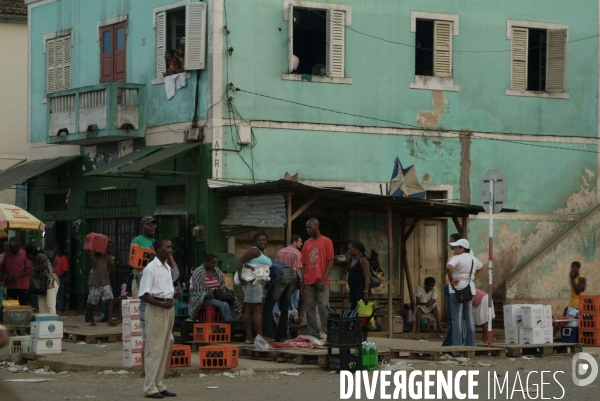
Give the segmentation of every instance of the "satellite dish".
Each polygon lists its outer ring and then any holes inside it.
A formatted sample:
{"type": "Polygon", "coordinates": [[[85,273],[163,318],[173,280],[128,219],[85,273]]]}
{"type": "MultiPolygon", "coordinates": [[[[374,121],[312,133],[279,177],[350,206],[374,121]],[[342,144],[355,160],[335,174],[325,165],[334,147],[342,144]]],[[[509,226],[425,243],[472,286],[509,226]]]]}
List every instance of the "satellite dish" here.
{"type": "Polygon", "coordinates": [[[321,76],[326,76],[326,66],[322,64],[318,64],[314,66],[312,70],[312,75],[321,76]]]}

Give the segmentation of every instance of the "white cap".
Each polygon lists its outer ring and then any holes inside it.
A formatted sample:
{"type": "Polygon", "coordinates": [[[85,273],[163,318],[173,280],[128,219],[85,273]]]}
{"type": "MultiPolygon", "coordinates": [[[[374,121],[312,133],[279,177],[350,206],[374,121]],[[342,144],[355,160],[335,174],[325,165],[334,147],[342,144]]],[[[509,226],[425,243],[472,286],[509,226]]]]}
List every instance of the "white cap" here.
{"type": "Polygon", "coordinates": [[[460,239],[455,242],[451,242],[450,245],[451,246],[458,246],[462,247],[466,249],[470,249],[470,247],[469,242],[465,239],[460,239]]]}

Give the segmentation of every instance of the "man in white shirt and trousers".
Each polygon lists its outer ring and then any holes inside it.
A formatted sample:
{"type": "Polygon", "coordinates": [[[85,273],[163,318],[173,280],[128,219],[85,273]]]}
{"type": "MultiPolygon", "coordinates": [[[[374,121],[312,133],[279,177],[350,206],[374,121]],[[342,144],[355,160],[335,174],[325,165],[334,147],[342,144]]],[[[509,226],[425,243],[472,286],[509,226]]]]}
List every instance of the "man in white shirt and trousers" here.
{"type": "Polygon", "coordinates": [[[145,343],[144,358],[146,372],[144,386],[145,398],[162,399],[166,397],[176,397],[175,393],[169,392],[162,382],[165,372],[166,361],[169,356],[169,347],[174,320],[174,288],[171,276],[171,268],[167,263],[172,251],[171,243],[169,239],[161,237],[156,239],[153,246],[157,256],[144,268],[139,287],[140,299],[147,303],[145,315],[145,322],[147,335],[145,343]]]}

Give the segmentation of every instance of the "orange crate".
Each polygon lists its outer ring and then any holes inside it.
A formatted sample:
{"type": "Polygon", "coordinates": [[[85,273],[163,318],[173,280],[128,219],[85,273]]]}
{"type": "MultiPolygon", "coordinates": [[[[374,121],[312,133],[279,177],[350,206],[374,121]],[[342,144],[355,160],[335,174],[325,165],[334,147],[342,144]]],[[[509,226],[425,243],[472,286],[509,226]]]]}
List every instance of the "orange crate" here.
{"type": "Polygon", "coordinates": [[[230,369],[238,366],[239,359],[239,351],[238,346],[204,346],[199,349],[200,363],[200,369],[230,369]]]}
{"type": "Polygon", "coordinates": [[[142,248],[137,244],[131,244],[130,248],[129,257],[129,265],[137,269],[141,269],[145,268],[148,263],[152,260],[155,255],[155,250],[147,248],[142,248]]]}
{"type": "Polygon", "coordinates": [[[193,341],[199,343],[226,343],[231,342],[231,325],[227,324],[219,323],[204,323],[200,324],[193,324],[193,341]]]}
{"type": "Polygon", "coordinates": [[[202,306],[195,319],[196,322],[203,323],[215,323],[224,321],[223,316],[218,308],[214,306],[202,306]]]}
{"type": "Polygon", "coordinates": [[[171,367],[191,367],[191,346],[187,345],[173,344],[173,352],[171,358],[171,367]]]}
{"type": "Polygon", "coordinates": [[[580,313],[578,320],[578,325],[580,329],[593,330],[600,330],[600,314],[580,313]]]}
{"type": "Polygon", "coordinates": [[[579,343],[583,344],[587,346],[596,347],[600,347],[600,330],[595,330],[585,329],[579,328],[579,343]]]}
{"type": "Polygon", "coordinates": [[[600,295],[587,295],[579,295],[579,313],[600,313],[600,295]]]}

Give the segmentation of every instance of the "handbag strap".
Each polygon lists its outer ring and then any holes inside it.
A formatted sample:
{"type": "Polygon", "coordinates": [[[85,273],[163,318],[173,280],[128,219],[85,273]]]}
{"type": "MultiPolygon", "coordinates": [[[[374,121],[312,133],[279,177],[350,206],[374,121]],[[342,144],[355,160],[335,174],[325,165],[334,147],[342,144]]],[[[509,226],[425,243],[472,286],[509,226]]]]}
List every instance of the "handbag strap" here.
{"type": "MultiPolygon", "coordinates": [[[[471,285],[470,284],[471,275],[473,270],[474,264],[474,260],[472,256],[472,263],[469,275],[469,278],[467,286],[471,285]]],[[[456,293],[457,290],[451,282],[450,283],[450,284],[456,293]]]]}

